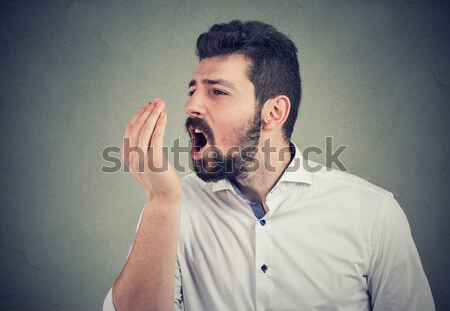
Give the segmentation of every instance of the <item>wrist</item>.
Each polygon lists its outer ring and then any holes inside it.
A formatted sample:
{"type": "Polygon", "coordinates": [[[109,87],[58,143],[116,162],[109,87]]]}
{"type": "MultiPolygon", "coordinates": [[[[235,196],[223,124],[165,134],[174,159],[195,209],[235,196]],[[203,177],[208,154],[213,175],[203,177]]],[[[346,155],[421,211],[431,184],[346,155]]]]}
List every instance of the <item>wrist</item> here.
{"type": "Polygon", "coordinates": [[[146,207],[153,209],[163,210],[168,209],[174,209],[180,207],[181,195],[159,196],[151,195],[153,196],[147,196],[146,203],[146,207]]]}
{"type": "Polygon", "coordinates": [[[162,194],[150,193],[146,193],[146,197],[147,201],[151,201],[168,202],[176,202],[180,200],[181,198],[181,192],[179,193],[162,194]]]}

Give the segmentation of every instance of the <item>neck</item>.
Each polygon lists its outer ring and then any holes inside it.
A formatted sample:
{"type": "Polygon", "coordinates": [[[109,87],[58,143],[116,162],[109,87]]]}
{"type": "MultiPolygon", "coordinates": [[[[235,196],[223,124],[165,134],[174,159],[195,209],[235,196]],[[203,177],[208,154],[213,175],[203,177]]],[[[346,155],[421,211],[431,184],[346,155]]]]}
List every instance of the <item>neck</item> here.
{"type": "Polygon", "coordinates": [[[256,157],[259,162],[259,167],[257,171],[249,173],[243,178],[238,178],[236,183],[239,188],[247,198],[253,201],[262,203],[267,213],[266,196],[273,187],[284,172],[292,159],[289,143],[282,141],[278,143],[272,143],[269,139],[260,143],[259,150],[256,157]]]}

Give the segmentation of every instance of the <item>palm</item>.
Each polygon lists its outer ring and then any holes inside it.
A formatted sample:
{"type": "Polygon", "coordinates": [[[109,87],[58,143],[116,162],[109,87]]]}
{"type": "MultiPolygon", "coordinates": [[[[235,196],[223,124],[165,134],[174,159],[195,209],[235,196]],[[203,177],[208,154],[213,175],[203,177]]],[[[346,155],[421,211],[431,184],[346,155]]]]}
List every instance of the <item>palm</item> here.
{"type": "Polygon", "coordinates": [[[181,185],[178,177],[173,167],[168,161],[163,151],[163,138],[167,121],[167,114],[163,111],[165,103],[161,100],[157,99],[153,103],[149,103],[144,106],[140,110],[130,122],[127,127],[124,138],[123,159],[130,169],[131,173],[143,187],[148,198],[169,198],[178,197],[181,193],[181,185]]]}

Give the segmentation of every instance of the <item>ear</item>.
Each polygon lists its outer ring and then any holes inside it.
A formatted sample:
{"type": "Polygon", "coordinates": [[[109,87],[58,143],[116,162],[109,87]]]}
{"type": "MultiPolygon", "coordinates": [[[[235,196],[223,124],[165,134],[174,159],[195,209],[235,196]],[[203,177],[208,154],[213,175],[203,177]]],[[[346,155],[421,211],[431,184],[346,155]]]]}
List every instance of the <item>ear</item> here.
{"type": "Polygon", "coordinates": [[[285,122],[289,114],[290,108],[290,101],[288,97],[284,95],[279,95],[265,102],[261,117],[262,125],[262,130],[270,131],[279,128],[281,129],[282,126],[285,122]]]}

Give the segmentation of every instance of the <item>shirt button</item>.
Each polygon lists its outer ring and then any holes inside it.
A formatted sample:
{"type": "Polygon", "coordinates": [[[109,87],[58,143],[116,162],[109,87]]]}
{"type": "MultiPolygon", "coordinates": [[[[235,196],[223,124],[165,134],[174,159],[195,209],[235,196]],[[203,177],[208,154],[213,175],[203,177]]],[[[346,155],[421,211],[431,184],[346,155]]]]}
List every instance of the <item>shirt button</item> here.
{"type": "Polygon", "coordinates": [[[266,222],[263,218],[261,221],[260,219],[260,223],[263,227],[266,223],[266,222]]]}
{"type": "Polygon", "coordinates": [[[262,269],[263,273],[267,273],[266,272],[268,268],[265,264],[261,266],[261,271],[262,269]]]}

